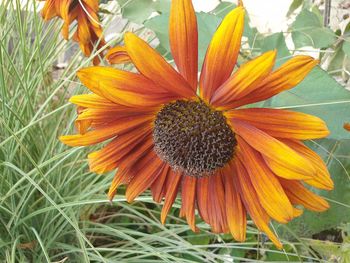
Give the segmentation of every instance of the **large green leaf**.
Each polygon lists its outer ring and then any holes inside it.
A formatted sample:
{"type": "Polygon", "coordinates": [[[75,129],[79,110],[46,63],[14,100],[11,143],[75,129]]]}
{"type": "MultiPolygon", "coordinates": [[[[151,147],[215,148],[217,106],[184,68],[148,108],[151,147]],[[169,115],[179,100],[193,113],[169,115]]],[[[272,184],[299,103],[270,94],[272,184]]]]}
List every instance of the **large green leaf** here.
{"type": "Polygon", "coordinates": [[[290,109],[315,115],[323,119],[327,124],[331,132],[329,138],[338,139],[350,139],[350,133],[343,129],[343,124],[344,120],[348,120],[350,115],[350,92],[343,87],[324,71],[321,68],[317,67],[305,78],[305,80],[293,89],[282,93],[274,97],[265,103],[265,106],[290,109]]]}
{"type": "Polygon", "coordinates": [[[346,38],[348,39],[345,39],[342,47],[343,50],[348,57],[350,57],[350,38],[346,38]]]}
{"type": "Polygon", "coordinates": [[[122,7],[122,13],[123,17],[131,21],[139,24],[143,23],[146,19],[148,19],[153,12],[163,13],[165,12],[169,12],[170,8],[170,0],[139,0],[135,1],[125,0],[118,0],[119,5],[122,7]]]}
{"type": "Polygon", "coordinates": [[[288,18],[294,11],[295,11],[303,4],[303,0],[293,0],[292,4],[291,4],[287,13],[288,18]]]}
{"type": "Polygon", "coordinates": [[[322,22],[319,18],[318,15],[305,9],[304,8],[296,18],[291,27],[292,31],[292,37],[296,48],[307,46],[312,46],[316,48],[324,48],[329,46],[334,43],[336,39],[336,35],[329,28],[323,27],[322,22]]]}
{"type": "Polygon", "coordinates": [[[266,52],[267,51],[276,49],[277,51],[277,58],[282,58],[290,56],[290,53],[287,47],[286,43],[285,38],[282,32],[278,32],[280,33],[275,33],[266,37],[262,39],[262,46],[261,48],[262,52],[266,52]]]}

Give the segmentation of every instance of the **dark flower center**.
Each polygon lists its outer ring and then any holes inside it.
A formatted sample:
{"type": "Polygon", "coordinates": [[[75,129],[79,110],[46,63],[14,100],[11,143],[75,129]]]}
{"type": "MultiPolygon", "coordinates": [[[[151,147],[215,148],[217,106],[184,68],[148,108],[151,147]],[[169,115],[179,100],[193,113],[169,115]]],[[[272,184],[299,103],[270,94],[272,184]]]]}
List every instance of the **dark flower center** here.
{"type": "Polygon", "coordinates": [[[217,169],[222,167],[232,159],[235,149],[237,143],[235,137],[222,112],[211,109],[208,105],[201,101],[192,101],[178,100],[164,106],[156,116],[153,136],[156,152],[161,159],[165,161],[175,170],[183,172],[187,175],[194,176],[202,176],[211,175],[217,169]]]}

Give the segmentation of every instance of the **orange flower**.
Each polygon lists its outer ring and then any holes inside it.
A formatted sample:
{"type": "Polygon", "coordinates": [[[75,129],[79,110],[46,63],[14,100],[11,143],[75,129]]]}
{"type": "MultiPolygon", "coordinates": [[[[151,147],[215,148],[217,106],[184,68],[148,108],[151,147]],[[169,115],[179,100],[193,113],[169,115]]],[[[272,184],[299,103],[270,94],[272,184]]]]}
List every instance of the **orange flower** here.
{"type": "Polygon", "coordinates": [[[344,127],[345,130],[350,131],[350,123],[344,123],[343,127],[344,127]]]}
{"type": "MultiPolygon", "coordinates": [[[[42,15],[45,21],[57,16],[63,19],[64,23],[62,31],[62,34],[65,39],[68,39],[69,33],[69,27],[72,22],[76,20],[77,22],[77,29],[73,37],[74,40],[79,43],[81,49],[85,56],[90,56],[95,44],[99,42],[98,48],[101,48],[105,43],[102,37],[102,29],[99,23],[99,19],[97,14],[99,9],[99,0],[46,0],[45,4],[42,10],[42,15]]],[[[94,65],[99,64],[99,60],[97,56],[94,59],[94,65]]]]}
{"type": "Polygon", "coordinates": [[[107,196],[112,200],[120,184],[127,184],[126,197],[130,203],[149,187],[156,203],[165,199],[160,218],[163,223],[179,191],[182,201],[180,215],[186,218],[192,230],[196,232],[195,217],[196,209],[204,221],[209,224],[215,233],[230,232],[236,240],[243,241],[246,236],[247,214],[254,221],[259,230],[264,231],[279,249],[283,246],[268,225],[272,219],[285,224],[303,212],[294,205],[301,205],[313,211],[324,211],[329,207],[327,202],[306,188],[305,183],[318,188],[329,190],[334,187],[326,166],[320,157],[300,141],[326,137],[329,132],[324,122],[319,118],[306,114],[284,110],[260,108],[238,108],[244,105],[267,99],[300,83],[318,62],[307,56],[296,56],[273,72],[276,51],[269,51],[234,70],[239,52],[244,21],[244,9],[241,4],[226,16],[214,35],[207,51],[199,82],[197,78],[198,42],[196,17],[190,0],[172,0],[170,20],[170,46],[177,67],[177,71],[143,40],[131,33],[125,34],[125,47],[118,50],[125,60],[131,59],[139,73],[133,73],[107,67],[90,67],[78,71],[78,77],[94,94],[72,96],[71,102],[79,106],[81,110],[76,122],[80,134],[60,137],[61,141],[70,146],[84,146],[96,144],[111,139],[109,143],[100,150],[88,155],[91,172],[104,173],[118,168],[107,196]]]}

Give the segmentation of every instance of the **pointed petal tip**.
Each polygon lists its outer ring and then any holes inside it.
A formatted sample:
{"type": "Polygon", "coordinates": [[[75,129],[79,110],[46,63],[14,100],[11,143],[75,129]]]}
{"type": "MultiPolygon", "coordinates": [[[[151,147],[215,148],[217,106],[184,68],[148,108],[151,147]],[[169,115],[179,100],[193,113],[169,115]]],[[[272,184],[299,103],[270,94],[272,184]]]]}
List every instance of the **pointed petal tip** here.
{"type": "Polygon", "coordinates": [[[162,225],[165,225],[166,221],[166,215],[163,213],[161,213],[161,217],[160,220],[162,225]]]}
{"type": "Polygon", "coordinates": [[[131,38],[135,38],[135,34],[129,31],[125,33],[124,36],[124,41],[126,42],[130,40],[131,38]]]}
{"type": "Polygon", "coordinates": [[[61,141],[63,144],[68,145],[69,145],[67,142],[70,136],[73,136],[71,135],[62,135],[58,137],[59,141],[61,141]]]}

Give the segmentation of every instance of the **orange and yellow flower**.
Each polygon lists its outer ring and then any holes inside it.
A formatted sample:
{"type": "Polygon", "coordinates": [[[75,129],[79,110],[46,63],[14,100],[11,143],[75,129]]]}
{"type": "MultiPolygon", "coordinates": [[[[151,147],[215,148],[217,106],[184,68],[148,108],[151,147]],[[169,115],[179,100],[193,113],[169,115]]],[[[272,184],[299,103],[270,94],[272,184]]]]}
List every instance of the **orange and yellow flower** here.
{"type": "Polygon", "coordinates": [[[144,41],[132,33],[125,34],[125,46],[109,54],[112,59],[132,62],[138,71],[134,73],[108,67],[90,67],[78,71],[78,78],[94,93],[74,96],[69,100],[80,108],[76,124],[79,134],[62,136],[61,141],[70,146],[88,146],[110,140],[102,149],[88,155],[91,172],[103,173],[117,169],[108,194],[112,200],[120,184],[127,184],[126,197],[129,203],[149,188],[156,203],[164,200],[160,222],[165,223],[166,217],[179,192],[182,200],[180,215],[186,218],[191,230],[197,231],[195,220],[196,211],[215,233],[231,233],[236,240],[245,241],[248,214],[258,228],[265,233],[279,249],[283,246],[269,226],[271,219],[284,224],[301,215],[302,211],[298,205],[317,212],[326,210],[329,206],[326,200],[310,191],[304,184],[331,191],[333,183],[322,159],[314,152],[305,146],[302,141],[326,137],[329,133],[325,123],[319,118],[302,113],[278,109],[241,107],[249,104],[265,100],[300,83],[318,62],[309,56],[296,56],[277,69],[273,69],[276,56],[276,51],[269,51],[235,69],[242,36],[245,10],[241,4],[226,16],[214,35],[206,54],[199,80],[198,75],[198,41],[196,15],[190,0],[172,0],[170,17],[170,45],[176,69],[144,41]]]}
{"type": "MultiPolygon", "coordinates": [[[[97,42],[100,49],[105,43],[102,36],[102,28],[99,23],[98,11],[99,9],[99,0],[46,0],[45,4],[42,10],[42,16],[46,21],[58,16],[64,21],[62,32],[63,37],[67,40],[69,36],[69,27],[75,20],[77,23],[77,29],[73,37],[74,40],[79,43],[81,49],[85,56],[90,56],[97,42]]],[[[94,63],[95,65],[99,63],[98,57],[94,57],[94,63]]]]}

